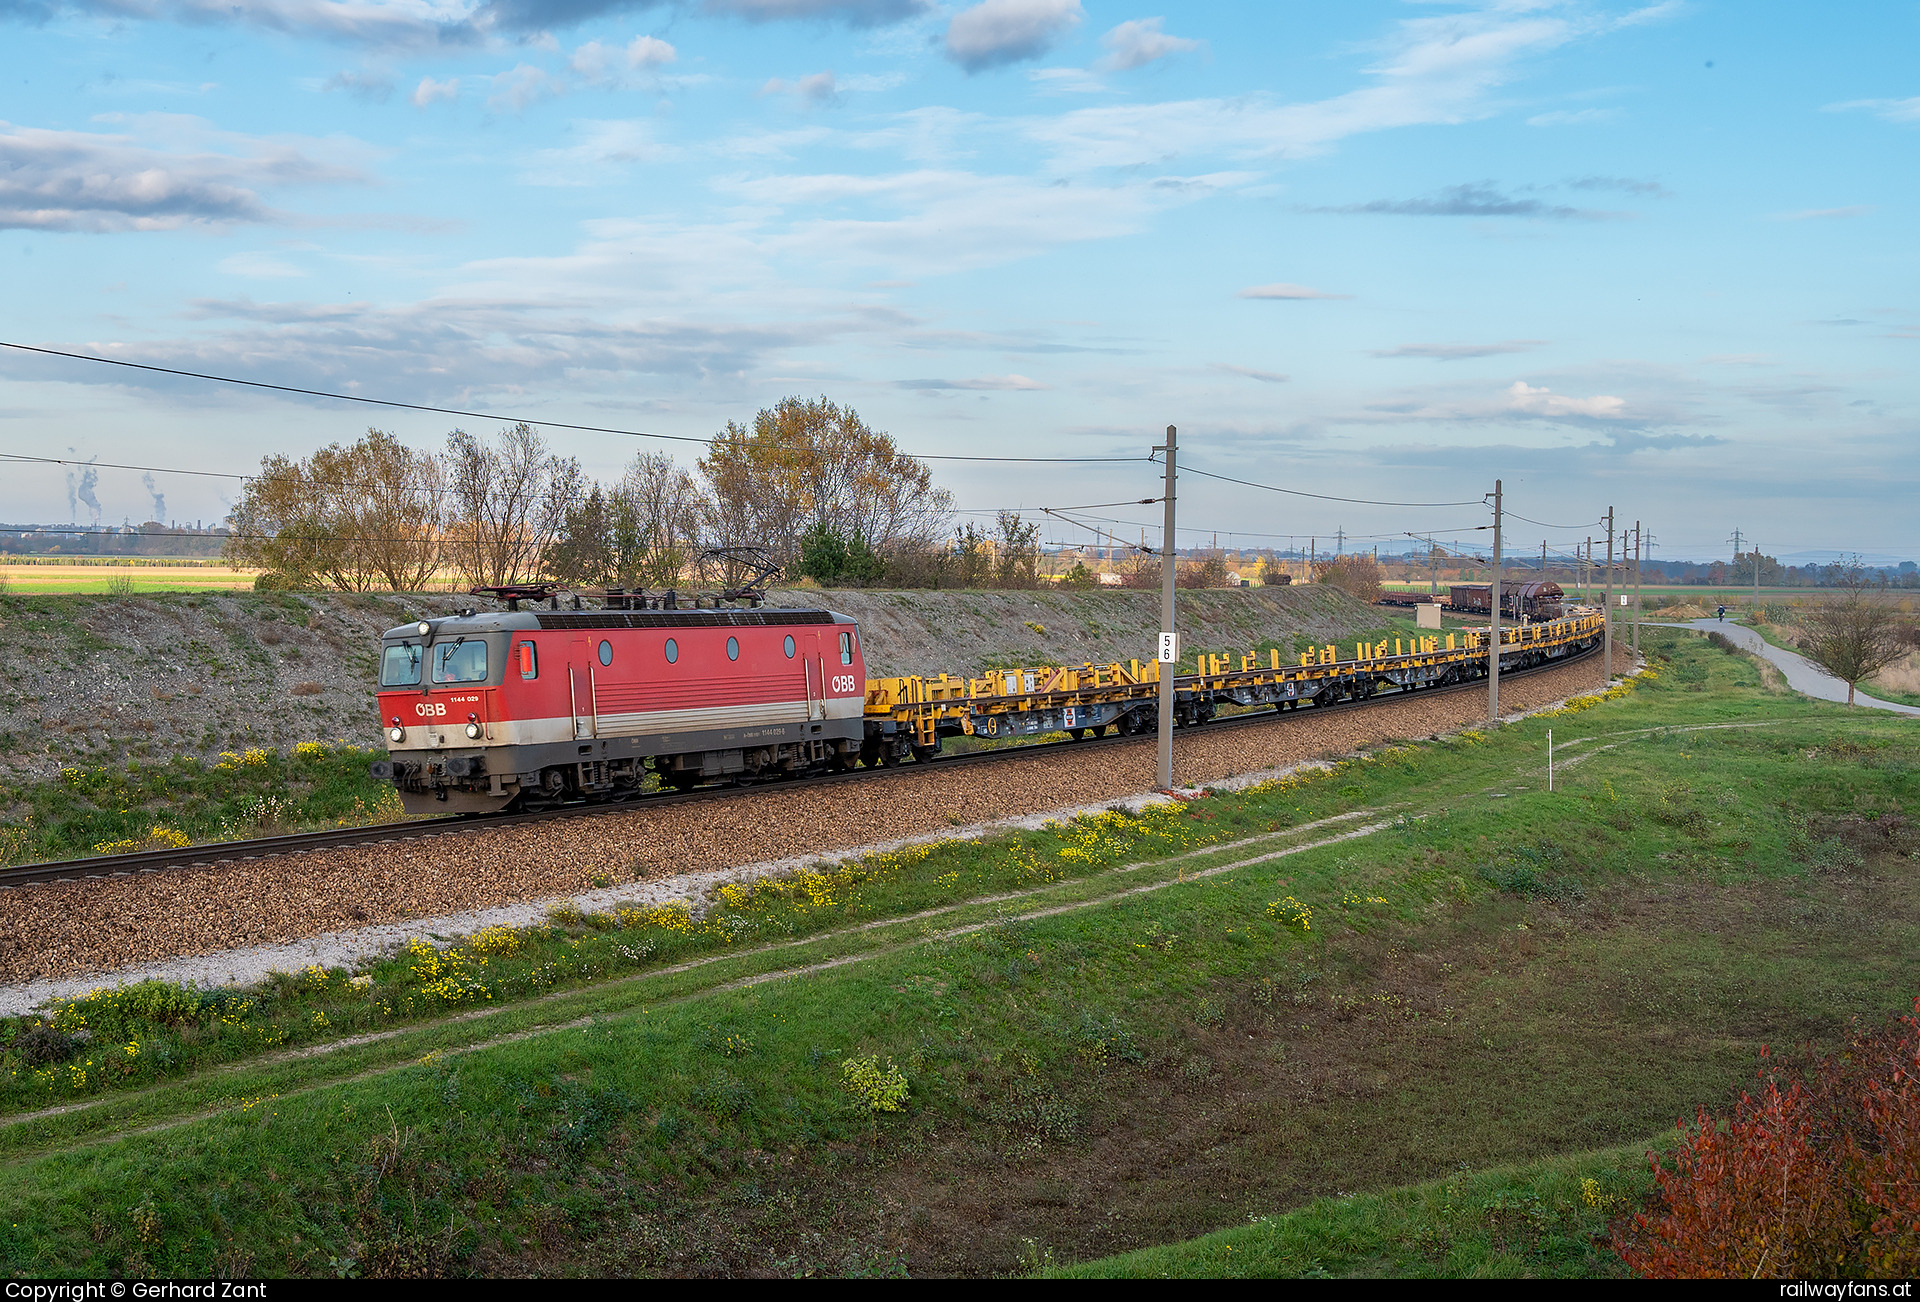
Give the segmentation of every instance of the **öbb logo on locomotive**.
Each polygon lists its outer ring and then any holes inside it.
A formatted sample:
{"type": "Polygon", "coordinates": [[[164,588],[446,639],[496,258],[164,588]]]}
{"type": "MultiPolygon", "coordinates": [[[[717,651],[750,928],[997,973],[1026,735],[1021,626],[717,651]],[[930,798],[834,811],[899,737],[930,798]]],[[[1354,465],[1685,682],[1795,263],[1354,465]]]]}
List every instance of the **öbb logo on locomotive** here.
{"type": "MultiPolygon", "coordinates": [[[[1160,662],[1029,668],[980,677],[867,678],[860,629],[849,616],[830,611],[767,608],[677,608],[674,599],[610,593],[602,610],[519,610],[528,593],[499,590],[509,609],[420,620],[381,636],[379,703],[389,757],[372,765],[373,777],[393,782],[409,813],[480,813],[629,798],[653,787],[684,789],[710,781],[757,782],[932,758],[948,736],[1006,738],[1148,733],[1158,726],[1160,662]]],[[[1484,630],[1349,647],[1351,660],[1326,646],[1282,667],[1279,658],[1202,656],[1201,674],[1176,676],[1174,722],[1203,724],[1223,708],[1293,710],[1484,677],[1490,657],[1484,630]]],[[[1503,632],[1499,659],[1504,673],[1592,650],[1603,636],[1600,617],[1550,618],[1503,632]]]]}

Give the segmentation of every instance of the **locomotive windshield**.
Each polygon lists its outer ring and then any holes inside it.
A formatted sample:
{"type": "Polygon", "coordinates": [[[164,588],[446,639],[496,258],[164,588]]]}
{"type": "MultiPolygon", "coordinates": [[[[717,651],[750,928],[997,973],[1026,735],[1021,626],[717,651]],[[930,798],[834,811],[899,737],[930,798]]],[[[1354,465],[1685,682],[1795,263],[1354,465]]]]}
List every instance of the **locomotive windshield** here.
{"type": "Polygon", "coordinates": [[[484,682],[488,676],[486,642],[478,640],[459,639],[450,643],[436,644],[434,648],[433,682],[440,683],[484,682]]]}
{"type": "Polygon", "coordinates": [[[393,687],[418,685],[421,677],[422,649],[418,644],[389,645],[385,648],[382,665],[381,682],[382,687],[393,687]]]}

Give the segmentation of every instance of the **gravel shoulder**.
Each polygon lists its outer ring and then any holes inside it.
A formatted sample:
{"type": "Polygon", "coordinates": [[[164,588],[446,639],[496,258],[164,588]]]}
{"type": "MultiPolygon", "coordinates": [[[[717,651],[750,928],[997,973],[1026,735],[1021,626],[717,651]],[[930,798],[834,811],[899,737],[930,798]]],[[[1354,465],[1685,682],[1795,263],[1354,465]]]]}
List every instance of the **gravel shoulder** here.
{"type": "MultiPolygon", "coordinates": [[[[1138,798],[1155,784],[1155,748],[1151,739],[1075,754],[1054,751],[951,772],[910,767],[868,782],[822,787],[771,787],[700,805],[624,811],[572,822],[472,829],[425,839],[325,850],[127,879],[49,884],[0,892],[0,982],[11,988],[76,978],[98,985],[109,974],[181,957],[207,956],[209,973],[224,981],[235,951],[285,947],[290,967],[308,938],[373,934],[382,945],[422,933],[456,934],[455,920],[515,906],[537,913],[559,898],[637,899],[660,892],[686,894],[746,871],[766,871],[816,855],[836,856],[903,838],[943,838],[1021,818],[1138,798]]],[[[1202,785],[1338,756],[1386,742],[1453,731],[1484,719],[1484,697],[1463,692],[1376,702],[1363,708],[1279,715],[1270,724],[1176,736],[1176,776],[1185,785],[1202,785]]],[[[1600,666],[1591,661],[1503,682],[1502,702],[1513,714],[1534,710],[1601,685],[1600,666]]]]}

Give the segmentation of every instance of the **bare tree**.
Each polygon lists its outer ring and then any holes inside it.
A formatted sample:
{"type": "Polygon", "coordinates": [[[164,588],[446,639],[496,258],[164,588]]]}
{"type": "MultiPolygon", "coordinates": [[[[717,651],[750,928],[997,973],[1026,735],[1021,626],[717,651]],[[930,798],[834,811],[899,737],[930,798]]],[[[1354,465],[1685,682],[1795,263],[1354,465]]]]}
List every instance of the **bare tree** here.
{"type": "Polygon", "coordinates": [[[1318,562],[1314,570],[1314,582],[1337,587],[1360,600],[1370,604],[1379,600],[1382,590],[1380,567],[1371,555],[1349,554],[1318,562]]]}
{"type": "Polygon", "coordinates": [[[951,494],[933,486],[927,465],[901,453],[889,435],[871,429],[852,409],[842,409],[827,399],[805,400],[794,397],[757,413],[750,428],[730,421],[698,466],[711,491],[709,540],[720,546],[763,544],[783,567],[792,568],[798,558],[801,535],[816,525],[880,553],[897,546],[926,545],[939,536],[951,511],[951,494]]]}
{"type": "Polygon", "coordinates": [[[224,544],[223,555],[233,565],[261,570],[275,587],[301,588],[322,586],[341,566],[345,544],[338,535],[338,522],[330,518],[329,504],[308,463],[276,455],[263,458],[259,473],[247,481],[227,520],[232,532],[224,544]]]}
{"type": "Polygon", "coordinates": [[[1030,589],[1038,587],[1039,542],[1040,524],[1036,521],[1023,521],[1019,513],[1003,510],[998,513],[994,576],[996,585],[1003,588],[1030,589]]]}
{"type": "Polygon", "coordinates": [[[449,433],[445,465],[448,512],[447,552],[465,579],[472,584],[505,585],[536,578],[553,540],[560,534],[569,512],[582,498],[582,477],[578,461],[550,453],[542,436],[525,422],[500,430],[492,447],[460,429],[449,433]]]}
{"type": "Polygon", "coordinates": [[[700,532],[710,513],[709,505],[690,474],[664,453],[637,454],[612,495],[617,510],[616,537],[620,557],[619,576],[624,585],[663,588],[675,585],[699,551],[700,532]]]}
{"type": "Polygon", "coordinates": [[[1909,649],[1899,612],[1888,602],[1876,599],[1874,584],[1856,558],[1833,568],[1829,575],[1839,594],[1809,608],[1801,618],[1806,637],[1803,650],[1807,658],[1848,684],[1848,705],[1854,704],[1856,684],[1903,656],[1909,649]]]}
{"type": "Polygon", "coordinates": [[[370,428],[367,437],[353,447],[346,470],[354,487],[344,494],[352,506],[341,514],[350,521],[363,570],[381,578],[392,592],[418,591],[426,586],[440,563],[440,540],[444,525],[444,483],[440,463],[431,455],[410,450],[386,432],[370,428]]]}
{"type": "Polygon", "coordinates": [[[383,583],[393,591],[414,591],[425,584],[437,567],[442,520],[440,468],[432,456],[410,450],[384,431],[372,429],[355,445],[329,445],[302,462],[278,456],[263,458],[260,474],[249,480],[229,519],[234,532],[224,548],[229,560],[273,574],[275,586],[300,587],[325,585],[358,592],[383,583]]]}

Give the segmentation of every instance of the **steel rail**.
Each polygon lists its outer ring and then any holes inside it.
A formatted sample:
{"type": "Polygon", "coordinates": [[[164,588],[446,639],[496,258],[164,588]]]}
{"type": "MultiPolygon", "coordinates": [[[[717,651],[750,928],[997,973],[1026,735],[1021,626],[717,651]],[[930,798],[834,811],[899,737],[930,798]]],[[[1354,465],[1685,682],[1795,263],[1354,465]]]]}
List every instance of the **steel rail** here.
{"type": "MultiPolygon", "coordinates": [[[[913,775],[920,772],[1051,754],[1065,749],[1081,754],[1091,749],[1152,743],[1152,736],[1140,732],[1091,739],[1017,744],[905,764],[853,769],[820,776],[645,795],[614,802],[579,804],[514,814],[446,815],[409,822],[376,824],[215,843],[0,868],[0,889],[62,881],[102,880],[357,845],[371,845],[542,822],[609,816],[641,810],[743,797],[757,790],[814,789],[827,785],[913,775]]],[[[1484,688],[1484,678],[1430,687],[1406,687],[1324,705],[1301,702],[1295,706],[1312,711],[1354,709],[1409,697],[1426,697],[1484,688]]],[[[1253,706],[1241,713],[1182,728],[1181,735],[1278,722],[1295,711],[1253,706]]],[[[1578,664],[1599,652],[1592,648],[1572,656],[1502,676],[1516,678],[1578,664]]]]}

